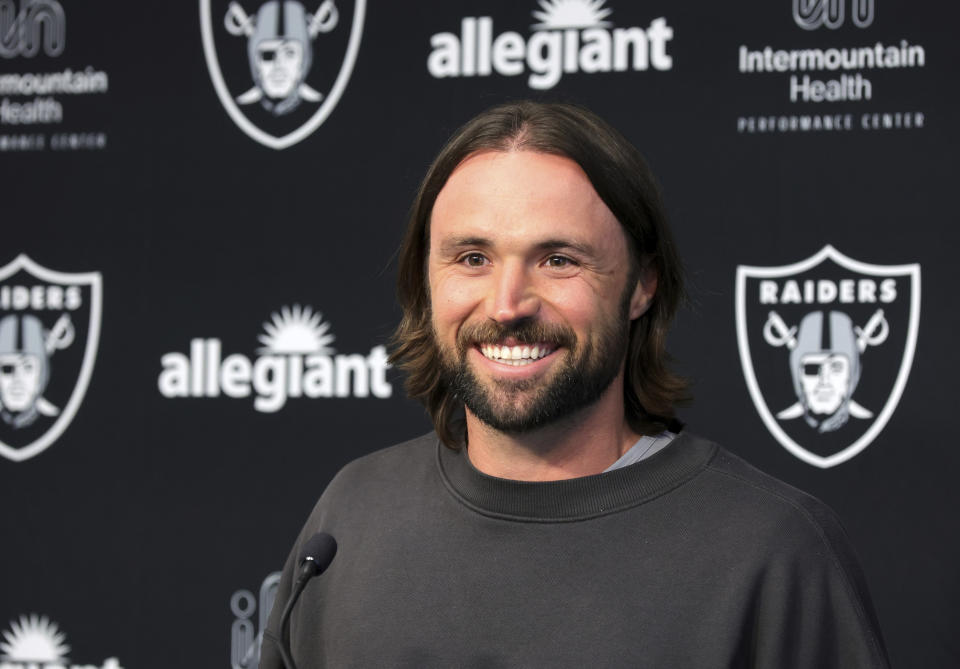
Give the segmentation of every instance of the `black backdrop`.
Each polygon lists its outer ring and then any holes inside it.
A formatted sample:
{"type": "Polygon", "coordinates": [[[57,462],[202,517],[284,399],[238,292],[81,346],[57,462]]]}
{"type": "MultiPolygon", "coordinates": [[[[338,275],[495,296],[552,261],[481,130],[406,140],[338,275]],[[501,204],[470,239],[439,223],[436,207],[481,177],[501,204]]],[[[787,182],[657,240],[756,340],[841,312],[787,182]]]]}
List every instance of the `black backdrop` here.
{"type": "MultiPolygon", "coordinates": [[[[41,411],[31,425],[17,427],[9,410],[0,424],[4,579],[0,583],[0,656],[17,667],[32,659],[111,667],[250,666],[241,659],[258,632],[261,584],[280,567],[298,529],[326,482],[349,459],[416,435],[429,427],[422,409],[403,397],[401,380],[391,372],[389,398],[376,357],[399,316],[394,300],[395,257],[404,217],[420,177],[446,135],[483,107],[520,97],[585,103],[619,128],[647,155],[663,189],[691,282],[691,295],[670,342],[680,369],[694,381],[695,403],[681,413],[689,428],[723,443],[761,468],[824,499],[839,513],[860,553],[895,666],[956,667],[957,461],[951,424],[956,399],[954,154],[957,146],[956,10],[950,3],[848,0],[844,16],[817,19],[820,2],[593,2],[592,33],[557,26],[559,20],[591,2],[368,2],[353,67],[335,104],[328,104],[346,54],[358,4],[337,0],[339,22],[313,40],[313,66],[305,82],[325,100],[304,99],[287,115],[271,116],[258,101],[236,107],[252,125],[276,137],[303,127],[324,103],[326,119],[302,139],[277,150],[248,135],[234,121],[216,92],[210,61],[204,56],[200,3],[0,1],[0,169],[3,169],[0,270],[0,355],[14,355],[3,336],[2,320],[21,327],[31,315],[50,331],[65,307],[16,302],[14,287],[79,285],[82,305],[71,312],[75,340],[36,357],[50,360],[45,398],[60,414],[41,411]],[[882,307],[890,335],[879,342],[878,327],[861,354],[859,401],[870,414],[821,434],[800,419],[771,418],[800,450],[819,455],[846,454],[830,466],[815,465],[787,449],[765,424],[760,406],[775,415],[792,393],[786,347],[772,347],[761,332],[771,309],[791,328],[813,309],[841,309],[861,328],[882,307]],[[892,275],[888,266],[912,265],[891,302],[760,303],[756,278],[746,279],[742,352],[737,331],[737,267],[787,267],[776,280],[782,298],[791,275],[803,280],[880,282],[892,275]],[[499,46],[515,75],[434,76],[428,68],[434,34],[451,33],[460,41],[464,17],[491,17],[493,38],[513,30],[499,46]],[[604,70],[604,40],[638,34],[615,31],[639,27],[648,41],[647,63],[629,59],[625,71],[586,71],[579,51],[552,88],[529,86],[531,69],[562,62],[543,32],[574,33],[577,48],[594,45],[592,69],[604,70]],[[291,397],[277,411],[260,411],[244,374],[260,375],[260,406],[276,408],[278,369],[313,368],[309,391],[291,397]],[[806,75],[843,100],[790,100],[806,75]],[[227,359],[228,371],[190,357],[193,339],[227,359]],[[100,321],[86,392],[77,393],[85,347],[100,321]],[[541,41],[532,60],[504,55],[505,43],[541,41]],[[788,268],[830,245],[842,254],[811,268],[788,268]],[[98,272],[103,282],[101,318],[90,307],[97,300],[90,281],[69,274],[98,272]],[[875,433],[855,455],[846,450],[870,429],[875,433]],[[744,371],[756,367],[757,397],[752,396],[744,371]],[[743,72],[740,51],[761,52],[743,72]],[[71,69],[70,84],[42,77],[71,69]],[[323,314],[310,326],[302,308],[323,314]],[[278,314],[274,337],[264,328],[278,314]]],[[[210,2],[211,50],[222,71],[229,101],[254,88],[244,36],[224,28],[227,3],[210,2]]],[[[253,0],[238,3],[251,18],[264,3],[253,0]]]]}

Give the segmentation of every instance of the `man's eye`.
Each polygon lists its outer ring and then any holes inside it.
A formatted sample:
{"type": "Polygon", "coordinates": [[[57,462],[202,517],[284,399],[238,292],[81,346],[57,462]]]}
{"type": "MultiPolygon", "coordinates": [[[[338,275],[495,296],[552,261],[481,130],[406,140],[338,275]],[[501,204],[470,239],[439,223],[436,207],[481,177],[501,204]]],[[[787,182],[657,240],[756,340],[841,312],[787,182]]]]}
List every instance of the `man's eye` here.
{"type": "Polygon", "coordinates": [[[576,264],[573,260],[567,257],[558,255],[554,255],[549,257],[548,257],[545,264],[549,267],[558,268],[562,268],[572,266],[576,264]]]}
{"type": "Polygon", "coordinates": [[[478,253],[471,253],[464,256],[460,261],[470,267],[480,267],[484,265],[486,261],[486,259],[482,254],[478,253]]]}

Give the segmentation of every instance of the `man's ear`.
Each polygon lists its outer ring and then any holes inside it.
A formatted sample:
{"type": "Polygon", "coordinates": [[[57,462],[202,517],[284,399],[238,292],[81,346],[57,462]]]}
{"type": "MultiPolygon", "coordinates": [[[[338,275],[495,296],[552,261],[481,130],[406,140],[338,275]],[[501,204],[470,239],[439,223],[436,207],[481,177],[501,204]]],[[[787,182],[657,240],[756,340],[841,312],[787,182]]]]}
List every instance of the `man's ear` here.
{"type": "Polygon", "coordinates": [[[648,309],[651,304],[657,288],[657,272],[650,262],[644,262],[640,270],[639,275],[630,302],[629,318],[631,321],[643,315],[648,309]]]}

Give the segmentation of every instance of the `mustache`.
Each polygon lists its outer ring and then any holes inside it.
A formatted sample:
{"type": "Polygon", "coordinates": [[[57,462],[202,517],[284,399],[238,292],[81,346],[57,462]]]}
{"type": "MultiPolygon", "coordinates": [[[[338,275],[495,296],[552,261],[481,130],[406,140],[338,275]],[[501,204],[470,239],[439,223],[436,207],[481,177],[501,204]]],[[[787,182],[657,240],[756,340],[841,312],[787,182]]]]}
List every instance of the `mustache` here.
{"type": "Polygon", "coordinates": [[[542,343],[574,349],[576,342],[576,335],[572,329],[562,324],[553,324],[530,320],[524,320],[507,323],[500,323],[490,320],[466,325],[457,334],[457,346],[460,351],[464,351],[476,344],[493,343],[509,338],[515,339],[519,345],[530,345],[542,343]]]}

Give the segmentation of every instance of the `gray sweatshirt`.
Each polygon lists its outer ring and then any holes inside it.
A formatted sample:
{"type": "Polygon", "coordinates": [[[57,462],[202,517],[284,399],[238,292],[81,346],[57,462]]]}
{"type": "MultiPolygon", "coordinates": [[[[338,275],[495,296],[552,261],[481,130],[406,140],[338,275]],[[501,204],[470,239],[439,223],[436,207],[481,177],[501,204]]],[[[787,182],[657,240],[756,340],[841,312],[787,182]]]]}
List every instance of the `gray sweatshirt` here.
{"type": "Polygon", "coordinates": [[[863,578],[847,538],[832,512],[817,500],[762,473],[713,443],[683,432],[669,446],[648,459],[597,475],[555,482],[520,482],[486,476],[472,467],[465,453],[442,446],[433,433],[362,458],[345,467],[330,484],[306,523],[286,565],[263,645],[261,669],[283,669],[277,647],[279,617],[289,595],[301,544],[319,529],[334,535],[340,547],[329,569],[308,584],[292,613],[290,641],[298,667],[592,667],[708,668],[735,667],[846,669],[889,667],[863,578]]]}

